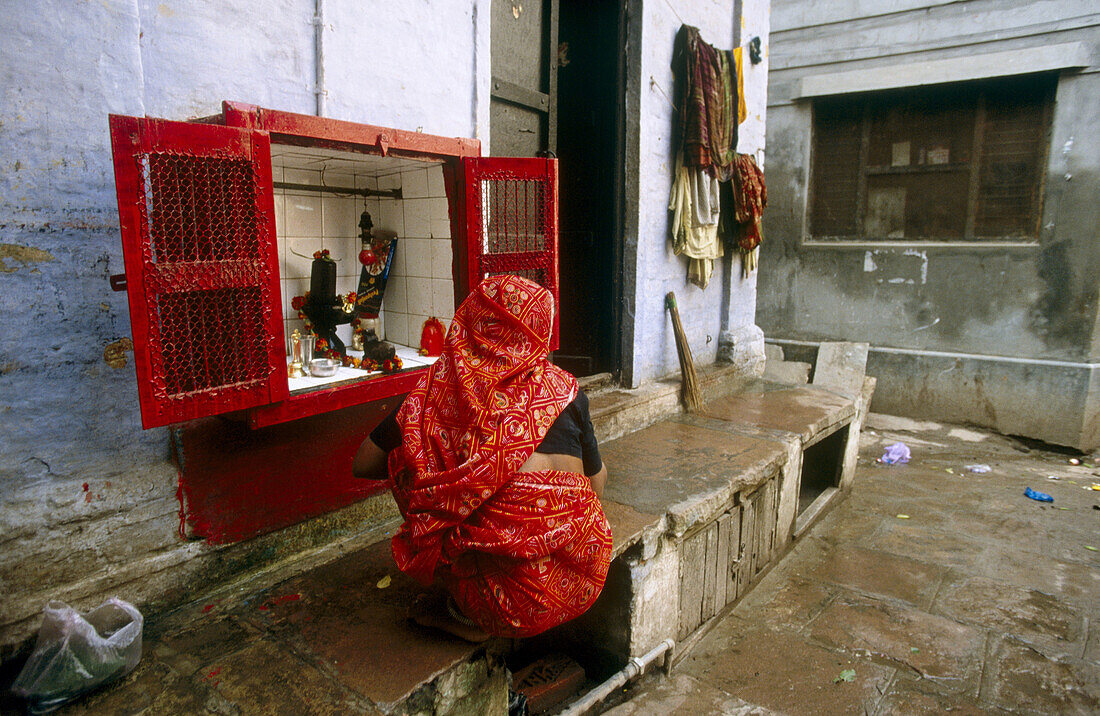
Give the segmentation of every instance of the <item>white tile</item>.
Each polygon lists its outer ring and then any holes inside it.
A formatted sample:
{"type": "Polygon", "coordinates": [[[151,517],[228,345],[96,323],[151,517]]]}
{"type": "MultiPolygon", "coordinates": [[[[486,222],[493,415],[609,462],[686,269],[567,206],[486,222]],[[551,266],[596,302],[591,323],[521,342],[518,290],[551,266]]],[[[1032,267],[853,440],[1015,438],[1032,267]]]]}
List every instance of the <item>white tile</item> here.
{"type": "Polygon", "coordinates": [[[286,227],[285,210],[285,198],[281,192],[275,194],[273,198],[274,202],[274,216],[277,236],[281,237],[286,235],[285,231],[286,227]]]}
{"type": "Polygon", "coordinates": [[[430,215],[432,199],[408,199],[403,202],[404,206],[404,227],[406,236],[420,238],[429,238],[431,231],[431,219],[430,215]]]}
{"type": "Polygon", "coordinates": [[[345,345],[350,347],[352,334],[351,328],[349,324],[338,325],[336,329],[336,334],[345,345]]]}
{"type": "Polygon", "coordinates": [[[283,181],[284,171],[282,166],[274,165],[273,163],[272,172],[272,178],[274,182],[279,182],[283,181]]]}
{"type": "Polygon", "coordinates": [[[284,316],[288,319],[297,320],[297,311],[292,308],[291,304],[294,297],[305,295],[309,288],[309,283],[308,279],[287,279],[283,281],[284,289],[283,293],[284,301],[284,316]]]}
{"type": "Polygon", "coordinates": [[[448,201],[444,198],[435,198],[430,200],[430,219],[433,221],[449,221],[450,217],[448,201]]]}
{"type": "Polygon", "coordinates": [[[397,313],[405,313],[407,309],[406,286],[406,278],[403,276],[393,276],[392,273],[387,282],[384,295],[383,305],[387,311],[391,311],[397,313]]]}
{"type": "Polygon", "coordinates": [[[337,276],[336,291],[339,296],[345,296],[350,293],[356,291],[358,287],[358,277],[342,276],[337,276]]]}
{"type": "Polygon", "coordinates": [[[402,172],[401,177],[402,195],[404,199],[417,198],[422,198],[428,196],[428,174],[426,169],[418,169],[410,171],[402,172]]]}
{"type": "Polygon", "coordinates": [[[286,243],[286,249],[282,274],[283,279],[308,279],[311,274],[311,266],[313,258],[313,253],[323,248],[323,241],[319,238],[287,238],[286,243]]]}
{"type": "Polygon", "coordinates": [[[441,318],[449,318],[453,316],[454,312],[454,295],[453,282],[449,279],[437,279],[432,279],[432,315],[441,318]]]}
{"type": "Polygon", "coordinates": [[[378,178],[372,175],[358,174],[355,177],[355,186],[359,188],[371,189],[378,190],[378,178]]]}
{"type": "Polygon", "coordinates": [[[355,199],[331,196],[326,196],[322,199],[323,211],[323,234],[325,238],[345,238],[359,236],[357,204],[355,199]]]}
{"type": "Polygon", "coordinates": [[[409,313],[417,314],[430,315],[432,311],[432,286],[430,278],[409,277],[407,280],[407,305],[409,313]]]}
{"type": "Polygon", "coordinates": [[[287,194],[285,206],[286,222],[286,236],[293,237],[320,237],[322,228],[321,217],[321,201],[319,197],[303,195],[287,194]]]}
{"type": "Polygon", "coordinates": [[[394,173],[383,176],[377,178],[377,189],[385,191],[395,189],[401,187],[401,175],[398,173],[394,173]]]}
{"type": "Polygon", "coordinates": [[[452,270],[452,244],[450,239],[434,239],[429,241],[432,262],[431,273],[432,278],[452,280],[453,275],[452,270]]]}
{"type": "Polygon", "coordinates": [[[386,199],[380,201],[379,211],[377,215],[372,214],[375,227],[396,232],[399,237],[406,236],[402,206],[403,202],[396,200],[386,199]]]}
{"type": "Polygon", "coordinates": [[[331,258],[337,263],[337,276],[353,276],[358,277],[361,266],[358,260],[358,255],[361,242],[356,238],[326,238],[323,242],[323,247],[329,249],[331,258]]]}
{"type": "Polygon", "coordinates": [[[410,313],[408,316],[409,346],[418,349],[420,348],[420,340],[422,333],[424,324],[428,317],[427,315],[416,314],[410,313]]]}
{"type": "Polygon", "coordinates": [[[409,345],[408,334],[408,326],[407,315],[403,313],[389,313],[386,318],[386,338],[389,342],[404,345],[409,345]]]}
{"type": "Polygon", "coordinates": [[[426,170],[427,172],[428,196],[433,197],[446,197],[442,165],[437,165],[426,170]]]}
{"type": "Polygon", "coordinates": [[[438,239],[442,238],[451,239],[451,225],[449,220],[438,220],[432,219],[430,226],[430,237],[438,239]]]}
{"type": "Polygon", "coordinates": [[[288,167],[283,170],[283,181],[288,183],[320,185],[320,171],[300,169],[293,169],[288,167]]]}
{"type": "Polygon", "coordinates": [[[432,262],[431,239],[407,238],[403,243],[405,254],[404,268],[406,276],[428,278],[432,276],[432,262]]]}

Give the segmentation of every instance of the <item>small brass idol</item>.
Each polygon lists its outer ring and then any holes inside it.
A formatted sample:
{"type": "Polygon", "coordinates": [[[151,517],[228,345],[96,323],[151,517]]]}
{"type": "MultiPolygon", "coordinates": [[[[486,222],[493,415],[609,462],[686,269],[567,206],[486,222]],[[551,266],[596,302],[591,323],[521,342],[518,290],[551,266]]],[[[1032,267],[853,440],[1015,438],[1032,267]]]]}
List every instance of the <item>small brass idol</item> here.
{"type": "Polygon", "coordinates": [[[297,328],[292,332],[291,339],[291,356],[292,360],[288,367],[288,374],[289,378],[303,378],[302,345],[301,334],[297,328]]]}

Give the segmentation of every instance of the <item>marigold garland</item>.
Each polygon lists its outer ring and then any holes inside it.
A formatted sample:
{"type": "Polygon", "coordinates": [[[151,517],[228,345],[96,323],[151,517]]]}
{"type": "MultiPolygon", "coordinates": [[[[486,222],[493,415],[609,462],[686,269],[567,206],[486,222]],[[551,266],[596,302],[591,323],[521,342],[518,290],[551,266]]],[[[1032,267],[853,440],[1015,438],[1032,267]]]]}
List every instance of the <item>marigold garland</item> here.
{"type": "MultiPolygon", "coordinates": [[[[344,367],[351,367],[371,372],[380,371],[387,373],[397,372],[404,367],[400,357],[395,355],[390,359],[385,360],[381,364],[365,356],[361,358],[342,354],[329,346],[327,341],[315,332],[309,318],[303,311],[309,295],[308,290],[305,295],[292,298],[291,305],[292,309],[296,311],[299,319],[303,321],[306,329],[316,337],[314,351],[315,355],[326,357],[339,361],[344,367]]],[[[358,335],[361,341],[365,339],[364,330],[358,316],[354,316],[350,324],[354,335],[358,335]]],[[[345,297],[339,297],[345,305],[355,306],[356,292],[351,292],[345,297]]]]}

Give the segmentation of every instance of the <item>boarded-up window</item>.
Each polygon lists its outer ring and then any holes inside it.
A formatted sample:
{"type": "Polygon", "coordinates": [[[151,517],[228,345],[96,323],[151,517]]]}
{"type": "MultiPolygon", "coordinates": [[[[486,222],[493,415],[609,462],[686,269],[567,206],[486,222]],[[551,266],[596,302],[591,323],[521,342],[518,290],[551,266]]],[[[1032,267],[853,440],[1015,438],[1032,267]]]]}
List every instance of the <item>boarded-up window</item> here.
{"type": "Polygon", "coordinates": [[[999,80],[821,99],[815,102],[810,232],[814,239],[911,240],[1036,240],[1056,78],[1048,74],[999,80]]]}

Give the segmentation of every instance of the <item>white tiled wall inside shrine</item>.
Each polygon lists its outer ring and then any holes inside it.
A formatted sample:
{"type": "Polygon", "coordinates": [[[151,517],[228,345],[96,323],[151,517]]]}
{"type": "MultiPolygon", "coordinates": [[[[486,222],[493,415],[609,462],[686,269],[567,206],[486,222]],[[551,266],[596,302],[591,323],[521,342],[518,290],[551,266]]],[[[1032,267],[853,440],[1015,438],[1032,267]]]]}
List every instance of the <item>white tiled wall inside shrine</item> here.
{"type": "MultiPolygon", "coordinates": [[[[309,286],[313,253],[327,248],[337,265],[337,291],[341,296],[357,290],[361,266],[358,257],[361,247],[359,220],[364,209],[370,213],[375,229],[396,232],[398,239],[380,316],[384,341],[417,349],[424,320],[434,315],[447,327],[454,312],[454,286],[450,219],[441,164],[415,160],[368,156],[336,151],[276,145],[272,147],[274,183],[381,190],[401,189],[401,198],[379,197],[284,188],[275,188],[276,227],[280,262],[283,316],[286,335],[305,327],[290,304],[295,296],[304,296],[309,286]]],[[[350,345],[351,327],[343,324],[337,331],[342,340],[350,345]]]]}

